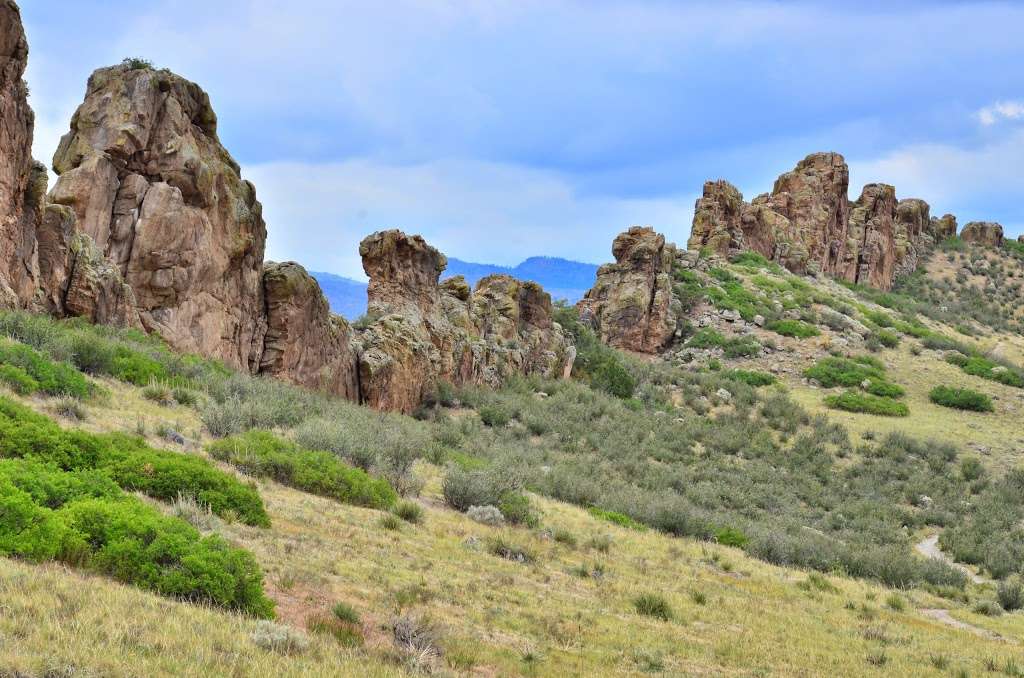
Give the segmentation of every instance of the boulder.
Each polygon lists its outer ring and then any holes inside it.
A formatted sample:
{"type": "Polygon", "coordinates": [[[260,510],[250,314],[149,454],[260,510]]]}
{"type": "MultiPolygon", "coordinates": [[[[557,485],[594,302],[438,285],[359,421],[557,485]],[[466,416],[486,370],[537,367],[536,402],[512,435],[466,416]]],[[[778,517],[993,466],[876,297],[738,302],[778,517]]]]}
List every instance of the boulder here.
{"type": "Polygon", "coordinates": [[[316,280],[299,264],[292,262],[276,263],[268,262],[264,267],[263,284],[266,312],[266,328],[259,366],[259,373],[280,378],[296,384],[354,400],[358,399],[357,358],[352,330],[344,318],[330,312],[329,306],[316,280]]]}
{"type": "MultiPolygon", "coordinates": [[[[258,370],[264,325],[262,264],[266,231],[253,186],[241,178],[239,167],[217,138],[217,120],[206,94],[199,86],[167,71],[125,64],[95,71],[88,81],[86,95],[54,157],[53,166],[59,177],[49,199],[74,211],[78,231],[88,236],[99,254],[117,271],[134,294],[123,298],[135,305],[134,313],[106,317],[107,305],[89,307],[96,322],[115,323],[137,316],[145,330],[158,333],[175,348],[221,359],[235,367],[258,370]]],[[[79,314],[84,308],[76,304],[64,308],[68,314],[79,314]]]]}
{"type": "Polygon", "coordinates": [[[578,304],[581,320],[593,326],[603,341],[618,348],[647,353],[655,353],[666,347],[674,337],[678,321],[682,314],[682,306],[672,295],[672,270],[676,257],[675,245],[665,243],[665,238],[649,227],[634,226],[614,239],[612,252],[617,262],[599,267],[595,284],[578,304]]]}
{"type": "Polygon", "coordinates": [[[845,279],[882,289],[888,289],[893,282],[897,257],[895,245],[896,235],[896,200],[894,187],[886,184],[868,184],[862,191],[861,195],[852,207],[849,219],[847,239],[846,259],[843,266],[845,279]]]}
{"type": "Polygon", "coordinates": [[[987,247],[1001,247],[1004,236],[1003,228],[1000,224],[993,222],[969,222],[964,227],[960,237],[965,241],[987,247]]]}

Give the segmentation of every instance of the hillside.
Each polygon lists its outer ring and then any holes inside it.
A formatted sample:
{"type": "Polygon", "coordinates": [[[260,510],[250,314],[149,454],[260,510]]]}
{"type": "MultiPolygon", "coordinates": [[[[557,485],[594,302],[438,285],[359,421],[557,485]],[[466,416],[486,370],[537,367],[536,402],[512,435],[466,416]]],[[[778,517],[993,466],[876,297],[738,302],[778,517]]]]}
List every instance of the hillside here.
{"type": "MultiPolygon", "coordinates": [[[[789,373],[775,386],[751,388],[726,371],[755,361],[724,359],[722,371],[679,372],[584,347],[590,369],[577,383],[532,382],[497,391],[445,392],[418,420],[394,415],[383,419],[357,406],[242,375],[211,371],[198,361],[185,362],[134,335],[11,314],[0,317],[4,332],[42,348],[41,359],[70,344],[75,364],[90,364],[97,393],[74,405],[66,398],[8,393],[4,397],[56,418],[66,430],[125,432],[178,456],[206,459],[229,475],[253,483],[269,515],[269,527],[247,526],[234,514],[219,515],[188,499],[144,500],[165,515],[177,516],[254,554],[280,626],[156,596],[70,566],[0,559],[7,586],[0,631],[20,642],[5,647],[5,671],[34,676],[64,665],[86,674],[210,675],[233,671],[248,675],[408,675],[426,669],[460,675],[666,674],[769,675],[946,675],[951,671],[1013,675],[1023,618],[1019,612],[993,616],[994,583],[971,584],[954,570],[933,566],[914,573],[912,547],[937,529],[927,512],[912,519],[915,487],[927,488],[951,531],[958,525],[957,492],[985,493],[985,484],[960,485],[964,452],[938,457],[906,440],[879,441],[886,419],[865,415],[848,443],[843,428],[805,417],[785,393],[823,395],[789,373]],[[243,474],[229,463],[235,448],[257,456],[263,444],[237,435],[250,426],[271,427],[282,437],[335,452],[406,490],[419,510],[393,509],[413,522],[298,489],[299,477],[265,476],[252,455],[243,474]],[[796,555],[776,539],[803,531],[802,552],[825,554],[830,536],[898,547],[902,559],[855,579],[837,572],[829,559],[800,568],[783,564],[796,555]],[[733,437],[750,441],[741,409],[761,420],[770,436],[757,444],[763,454],[821,444],[820,453],[776,467],[783,475],[770,481],[750,451],[735,455],[733,437]],[[526,510],[503,508],[517,523],[489,527],[453,507],[484,498],[498,479],[501,487],[528,487],[526,510]],[[878,496],[871,482],[849,496],[817,494],[825,458],[850,478],[905,472],[907,484],[878,496]],[[603,360],[618,361],[638,382],[639,400],[625,401],[604,393],[603,360]],[[860,503],[860,492],[876,506],[845,526],[818,512],[815,501],[860,503]],[[133,386],[118,368],[129,357],[157,372],[165,364],[170,385],[133,386]],[[791,513],[798,503],[763,504],[782,491],[800,494],[811,512],[791,513]],[[336,627],[318,622],[339,601],[352,609],[336,627]],[[121,363],[82,362],[107,350],[123,356],[121,363]],[[624,436],[650,440],[627,458],[624,436]],[[740,486],[767,491],[735,504],[740,486]],[[658,508],[679,491],[684,502],[668,513],[658,508]],[[119,618],[133,621],[115,632],[103,620],[119,618]],[[526,475],[510,474],[512,460],[526,475]],[[716,539],[698,536],[710,527],[716,539]]],[[[981,477],[996,480],[1011,457],[997,447],[982,457],[981,477]]],[[[942,361],[882,347],[876,355],[887,364],[911,359],[936,368],[942,361]]],[[[930,415],[910,392],[908,425],[930,415]]],[[[891,381],[916,386],[906,373],[889,370],[891,381]]],[[[783,339],[795,360],[806,342],[783,339]]],[[[723,264],[738,276],[750,274],[749,266],[723,264]]],[[[998,414],[985,416],[986,426],[1011,420],[998,414]]]]}
{"type": "MultiPolygon", "coordinates": [[[[514,267],[472,263],[449,257],[443,277],[463,276],[470,287],[475,287],[479,280],[490,275],[501,274],[538,283],[555,299],[576,303],[594,282],[597,266],[554,257],[531,257],[514,267]]],[[[350,320],[355,320],[365,314],[367,309],[366,298],[367,284],[330,273],[310,271],[311,275],[317,280],[333,311],[350,320]]]]}

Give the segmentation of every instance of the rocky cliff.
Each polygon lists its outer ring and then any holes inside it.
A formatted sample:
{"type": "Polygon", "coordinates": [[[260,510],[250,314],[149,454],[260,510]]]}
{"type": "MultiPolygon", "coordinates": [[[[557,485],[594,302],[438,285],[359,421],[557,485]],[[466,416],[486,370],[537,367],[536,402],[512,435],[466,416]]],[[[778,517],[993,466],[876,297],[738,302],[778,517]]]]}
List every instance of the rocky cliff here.
{"type": "MultiPolygon", "coordinates": [[[[621,349],[653,354],[667,346],[674,336],[682,308],[672,295],[672,271],[677,259],[676,247],[650,228],[636,226],[617,236],[613,243],[612,252],[616,262],[599,267],[595,284],[578,304],[581,319],[596,329],[602,341],[621,349]]],[[[729,210],[738,209],[738,201],[715,205],[725,218],[732,219],[735,214],[729,210]]],[[[722,190],[724,198],[731,187],[717,185],[713,190],[722,190]]]]}
{"type": "Polygon", "coordinates": [[[948,228],[949,215],[933,224],[927,203],[918,199],[897,200],[894,187],[883,184],[870,184],[864,187],[859,199],[851,204],[848,199],[849,173],[845,160],[838,153],[816,153],[806,157],[792,170],[779,177],[771,193],[762,195],[747,204],[736,188],[722,180],[705,183],[703,196],[696,203],[694,220],[688,247],[695,250],[708,249],[724,256],[745,250],[755,251],[797,273],[825,273],[845,280],[889,289],[897,275],[916,267],[917,255],[939,233],[948,228]]]}
{"type": "Polygon", "coordinates": [[[990,247],[999,247],[1003,244],[1004,234],[1002,225],[994,222],[969,222],[964,226],[961,237],[964,241],[990,247]]]}
{"type": "Polygon", "coordinates": [[[28,51],[18,9],[12,0],[0,1],[0,304],[143,329],[160,335],[174,348],[220,359],[233,366],[368,403],[379,408],[412,411],[441,381],[497,385],[512,374],[568,375],[575,353],[571,342],[552,318],[551,298],[538,286],[501,275],[482,279],[472,293],[461,278],[438,283],[446,258],[418,237],[390,231],[367,237],[360,249],[370,280],[368,298],[372,321],[358,331],[330,310],[317,282],[297,263],[264,263],[266,228],[254,189],[218,138],[216,117],[206,93],[195,83],[136,59],[92,73],[83,99],[52,161],[59,180],[46,196],[46,169],[31,159],[33,119],[23,78],[28,51]]]}
{"type": "Polygon", "coordinates": [[[68,313],[87,316],[96,322],[136,323],[164,337],[174,348],[219,358],[236,367],[256,369],[263,340],[262,264],[266,230],[253,186],[241,178],[239,168],[217,137],[217,120],[206,93],[193,83],[171,73],[139,64],[128,63],[95,71],[88,81],[86,95],[56,153],[52,165],[59,178],[49,197],[52,203],[72,208],[80,235],[92,242],[81,247],[92,251],[90,270],[98,282],[88,287],[118,298],[115,304],[91,303],[97,294],[76,294],[74,277],[68,293],[78,302],[65,307],[68,313]]]}
{"type": "Polygon", "coordinates": [[[0,304],[9,307],[23,307],[33,303],[38,285],[38,259],[36,232],[46,190],[45,167],[33,162],[31,155],[34,121],[33,113],[27,102],[28,89],[23,80],[28,56],[28,48],[18,7],[10,0],[0,0],[0,304]]]}
{"type": "Polygon", "coordinates": [[[551,297],[535,284],[500,275],[485,277],[472,292],[461,277],[438,283],[447,263],[445,257],[419,237],[392,230],[372,234],[360,244],[360,253],[369,282],[368,303],[370,322],[360,331],[359,382],[362,399],[374,407],[410,412],[441,383],[497,385],[512,374],[539,374],[551,377],[567,376],[576,354],[571,342],[552,318],[551,297]]]}

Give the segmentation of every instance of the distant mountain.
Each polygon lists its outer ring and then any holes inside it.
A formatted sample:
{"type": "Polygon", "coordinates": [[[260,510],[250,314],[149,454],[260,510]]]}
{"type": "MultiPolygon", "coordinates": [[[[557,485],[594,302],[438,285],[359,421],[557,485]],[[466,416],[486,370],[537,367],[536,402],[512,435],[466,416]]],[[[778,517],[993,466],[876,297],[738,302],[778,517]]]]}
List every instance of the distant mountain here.
{"type": "MultiPolygon", "coordinates": [[[[519,279],[537,281],[555,300],[564,299],[572,303],[578,301],[593,284],[598,266],[560,258],[536,256],[531,257],[514,267],[469,262],[449,257],[447,268],[441,278],[463,275],[470,286],[475,286],[480,279],[490,274],[507,274],[519,279]]],[[[329,273],[310,271],[318,281],[334,312],[352,320],[364,314],[366,309],[366,283],[329,273]]]]}
{"type": "Polygon", "coordinates": [[[330,305],[332,311],[350,320],[354,320],[365,314],[367,303],[366,283],[329,273],[309,271],[311,275],[317,280],[330,305]]]}

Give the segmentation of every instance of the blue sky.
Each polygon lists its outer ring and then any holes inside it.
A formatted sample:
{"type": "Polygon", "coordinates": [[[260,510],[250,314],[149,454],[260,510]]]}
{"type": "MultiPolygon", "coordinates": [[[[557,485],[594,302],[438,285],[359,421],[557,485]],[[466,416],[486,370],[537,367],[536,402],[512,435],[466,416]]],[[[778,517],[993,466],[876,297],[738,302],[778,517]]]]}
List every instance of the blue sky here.
{"type": "Polygon", "coordinates": [[[298,260],[310,268],[361,277],[357,242],[373,230],[394,227],[422,234],[450,256],[509,265],[540,253],[599,263],[609,259],[612,237],[632,224],[650,224],[680,244],[688,237],[694,203],[706,179],[728,178],[750,199],[810,151],[839,150],[850,162],[852,198],[866,182],[894,183],[899,196],[926,198],[935,213],[952,212],[961,220],[999,220],[1013,236],[1024,230],[1024,5],[1005,2],[641,2],[536,0],[347,2],[335,0],[137,0],[129,11],[116,0],[20,0],[31,46],[28,77],[37,118],[36,156],[48,162],[81,97],[91,69],[140,55],[207,88],[219,117],[221,139],[256,185],[269,224],[268,258],[298,260]]]}

